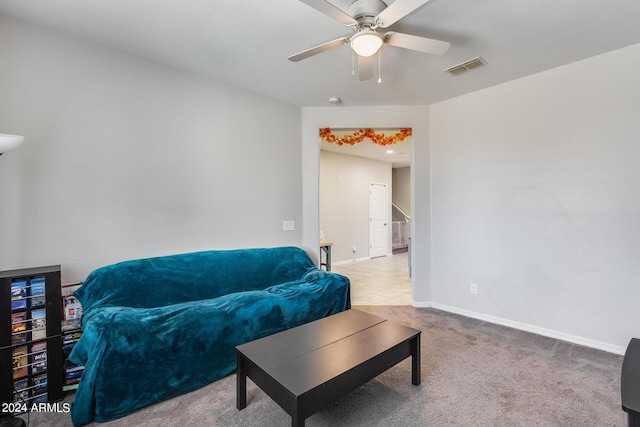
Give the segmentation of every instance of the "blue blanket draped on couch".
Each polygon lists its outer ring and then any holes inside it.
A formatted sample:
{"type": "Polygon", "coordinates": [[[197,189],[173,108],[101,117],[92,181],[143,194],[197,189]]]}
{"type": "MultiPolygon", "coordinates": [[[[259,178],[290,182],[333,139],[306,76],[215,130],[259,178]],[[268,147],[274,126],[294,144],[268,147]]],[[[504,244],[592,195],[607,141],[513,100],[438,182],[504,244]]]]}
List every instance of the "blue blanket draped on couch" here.
{"type": "Polygon", "coordinates": [[[72,361],[86,367],[71,412],[74,425],[108,421],[127,415],[142,407],[194,390],[235,371],[235,346],[351,308],[349,278],[318,269],[303,249],[293,247],[276,248],[202,252],[128,261],[100,268],[92,272],[75,293],[83,307],[82,336],[70,355],[72,361]]]}

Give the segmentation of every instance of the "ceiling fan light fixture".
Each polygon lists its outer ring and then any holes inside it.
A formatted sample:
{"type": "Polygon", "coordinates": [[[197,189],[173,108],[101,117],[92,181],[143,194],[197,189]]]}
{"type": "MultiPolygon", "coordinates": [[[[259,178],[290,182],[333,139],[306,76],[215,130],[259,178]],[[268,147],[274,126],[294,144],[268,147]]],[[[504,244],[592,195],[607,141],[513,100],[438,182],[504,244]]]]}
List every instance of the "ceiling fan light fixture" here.
{"type": "Polygon", "coordinates": [[[7,134],[0,134],[0,155],[17,147],[22,144],[24,138],[23,136],[7,134]]]}
{"type": "Polygon", "coordinates": [[[353,36],[350,41],[351,48],[360,56],[367,57],[374,55],[381,47],[383,43],[382,37],[375,31],[366,27],[353,36]]]}

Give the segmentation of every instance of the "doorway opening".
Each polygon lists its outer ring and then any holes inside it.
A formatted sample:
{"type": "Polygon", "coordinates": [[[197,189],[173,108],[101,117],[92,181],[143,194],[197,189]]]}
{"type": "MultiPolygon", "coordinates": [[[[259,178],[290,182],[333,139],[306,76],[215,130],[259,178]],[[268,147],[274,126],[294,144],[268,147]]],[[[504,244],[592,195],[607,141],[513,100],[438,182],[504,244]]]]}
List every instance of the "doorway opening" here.
{"type": "Polygon", "coordinates": [[[320,240],[332,242],[332,263],[336,265],[393,255],[397,241],[406,245],[411,231],[410,215],[398,215],[395,207],[400,207],[401,212],[411,212],[412,206],[411,158],[412,148],[411,129],[393,128],[358,129],[352,128],[321,130],[319,161],[319,218],[320,240]],[[389,138],[381,144],[361,135],[369,131],[373,138],[389,138]],[[402,230],[399,236],[393,232],[399,224],[402,230]],[[323,132],[330,132],[329,138],[322,137],[323,132]]]}

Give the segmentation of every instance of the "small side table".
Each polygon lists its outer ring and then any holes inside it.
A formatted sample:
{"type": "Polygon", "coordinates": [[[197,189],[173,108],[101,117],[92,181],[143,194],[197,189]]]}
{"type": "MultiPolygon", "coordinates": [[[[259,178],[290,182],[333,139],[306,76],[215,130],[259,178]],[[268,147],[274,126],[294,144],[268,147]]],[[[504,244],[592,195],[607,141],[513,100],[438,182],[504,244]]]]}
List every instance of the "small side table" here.
{"type": "Polygon", "coordinates": [[[320,241],[320,268],[325,267],[327,271],[331,271],[331,248],[333,244],[333,242],[329,241],[320,241]],[[323,251],[325,254],[325,262],[322,262],[322,255],[323,251]]]}
{"type": "Polygon", "coordinates": [[[622,408],[628,415],[628,427],[640,427],[640,339],[632,338],[627,348],[623,361],[621,377],[621,398],[622,408]]]}

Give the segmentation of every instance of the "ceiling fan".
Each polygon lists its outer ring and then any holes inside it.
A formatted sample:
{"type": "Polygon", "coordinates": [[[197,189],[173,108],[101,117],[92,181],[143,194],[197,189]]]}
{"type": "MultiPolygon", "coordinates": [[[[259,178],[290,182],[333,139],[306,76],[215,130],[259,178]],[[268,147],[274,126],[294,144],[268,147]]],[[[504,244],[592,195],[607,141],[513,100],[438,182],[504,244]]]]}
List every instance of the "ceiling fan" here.
{"type": "Polygon", "coordinates": [[[429,1],[430,0],[396,0],[388,6],[381,0],[355,0],[349,6],[346,13],[333,4],[325,0],[299,0],[352,29],[356,34],[339,38],[319,45],[290,56],[289,60],[295,62],[302,60],[336,47],[349,43],[354,52],[358,57],[358,70],[359,80],[367,80],[372,78],[374,73],[374,54],[378,52],[383,44],[404,48],[431,54],[440,55],[446,52],[450,46],[448,42],[390,31],[383,34],[376,31],[380,28],[387,28],[429,1]]]}

